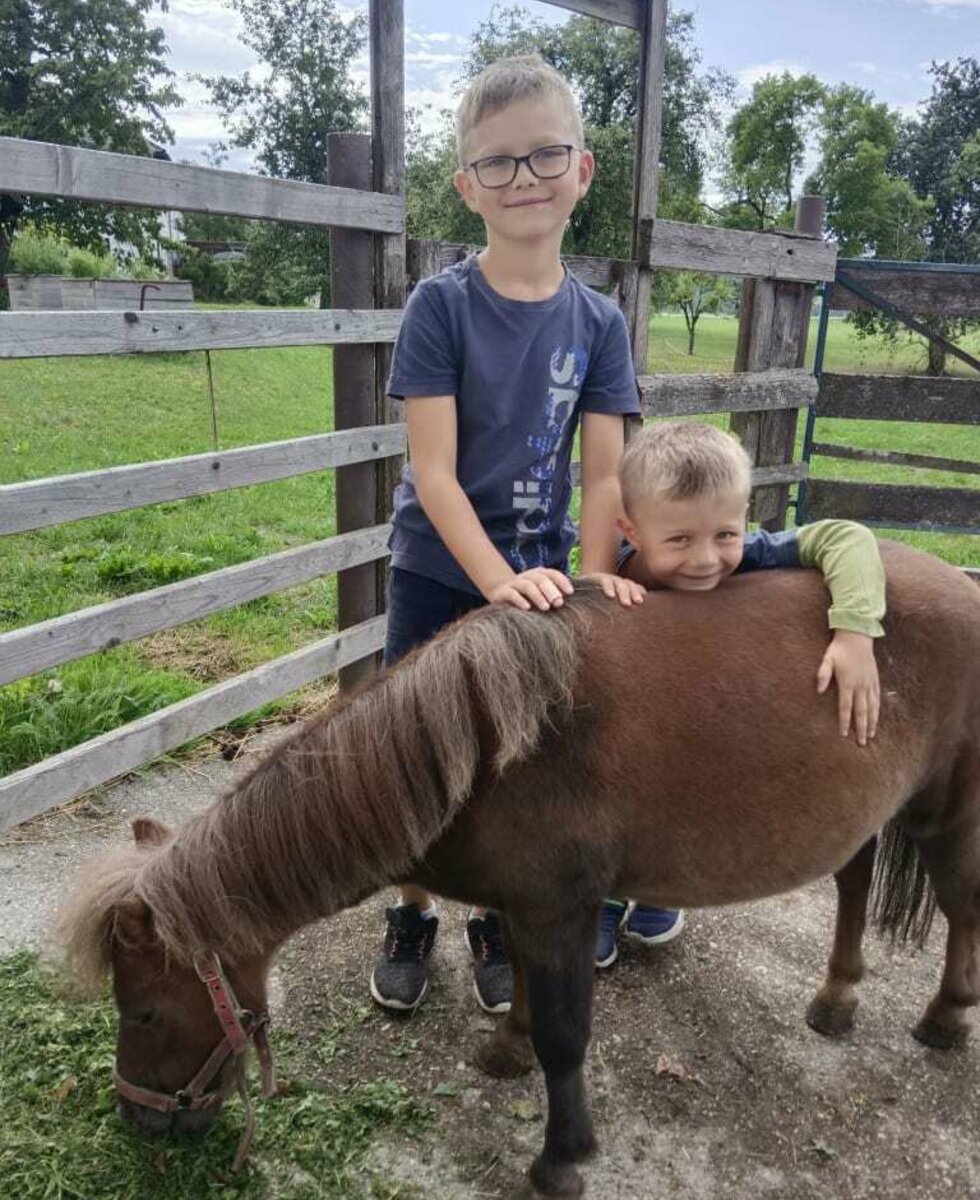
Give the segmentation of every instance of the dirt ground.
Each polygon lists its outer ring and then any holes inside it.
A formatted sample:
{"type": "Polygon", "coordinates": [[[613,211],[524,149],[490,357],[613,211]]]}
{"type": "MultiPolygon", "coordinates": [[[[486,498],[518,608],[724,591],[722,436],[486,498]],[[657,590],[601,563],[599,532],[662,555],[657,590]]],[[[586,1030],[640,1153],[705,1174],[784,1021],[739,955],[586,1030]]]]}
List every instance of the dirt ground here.
{"type": "MultiPolygon", "coordinates": [[[[943,1053],[924,1049],[908,1034],[939,982],[944,928],[940,919],[925,952],[911,953],[868,939],[869,972],[854,1033],[831,1042],[807,1029],[802,1014],[822,975],[833,922],[834,889],[830,882],[753,906],[695,912],[678,941],[657,951],[626,945],[615,968],[597,980],[594,1031],[586,1072],[600,1150],[583,1169],[590,1200],[871,1200],[967,1200],[980,1197],[978,1048],[943,1053]]],[[[394,1136],[373,1147],[368,1168],[392,1185],[407,1184],[426,1200],[500,1200],[529,1196],[524,1174],[543,1137],[543,1083],[539,1074],[506,1083],[486,1078],[470,1063],[476,1043],[493,1027],[473,999],[463,935],[465,912],[444,904],[429,997],[415,1017],[396,1018],[371,1007],[366,983],[383,916],[384,895],[307,930],[287,945],[274,976],[274,1021],[319,1047],[325,1081],[395,1078],[433,1106],[433,1118],[415,1139],[394,1136]]],[[[204,802],[238,770],[218,759],[164,769],[117,786],[93,808],[35,823],[0,845],[0,953],[42,941],[44,927],[74,866],[127,834],[129,817],[146,811],[173,822],[204,802]]]]}

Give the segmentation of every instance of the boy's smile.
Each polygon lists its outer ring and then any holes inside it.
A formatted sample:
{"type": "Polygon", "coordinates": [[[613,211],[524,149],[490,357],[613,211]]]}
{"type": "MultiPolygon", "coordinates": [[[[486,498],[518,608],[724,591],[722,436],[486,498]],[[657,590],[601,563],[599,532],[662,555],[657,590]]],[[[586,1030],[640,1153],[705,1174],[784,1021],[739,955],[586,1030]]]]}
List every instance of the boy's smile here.
{"type": "Polygon", "coordinates": [[[482,217],[487,226],[489,240],[520,241],[529,239],[555,238],[557,251],[566,223],[579,200],[586,194],[594,172],[594,159],[590,152],[576,145],[577,139],[560,104],[550,98],[516,102],[480,121],[467,137],[466,161],[470,163],[497,155],[522,157],[544,147],[572,145],[568,170],[558,177],[539,178],[533,174],[527,162],[520,162],[513,181],[502,187],[486,187],[481,184],[474,168],[468,166],[455,172],[454,183],[467,206],[482,217]]]}
{"type": "Polygon", "coordinates": [[[655,585],[676,590],[696,591],[711,590],[734,572],[742,560],[747,500],[743,493],[712,494],[682,500],[663,498],[651,499],[641,506],[635,521],[621,520],[620,527],[637,552],[646,574],[655,585]]]}

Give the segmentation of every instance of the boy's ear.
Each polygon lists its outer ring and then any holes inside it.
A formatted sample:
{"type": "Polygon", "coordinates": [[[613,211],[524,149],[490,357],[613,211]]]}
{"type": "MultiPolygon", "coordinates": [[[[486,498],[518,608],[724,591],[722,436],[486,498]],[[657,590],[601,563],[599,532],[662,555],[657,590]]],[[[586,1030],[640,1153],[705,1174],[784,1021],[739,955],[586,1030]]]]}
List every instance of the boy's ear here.
{"type": "Polygon", "coordinates": [[[637,531],[635,526],[625,517],[617,517],[616,524],[619,530],[635,549],[640,547],[637,538],[637,531]]]}
{"type": "Polygon", "coordinates": [[[580,154],[578,171],[579,193],[580,200],[587,194],[596,170],[595,158],[589,150],[582,150],[580,154]]]}
{"type": "Polygon", "coordinates": [[[476,211],[473,190],[472,182],[467,172],[462,169],[458,169],[454,174],[453,180],[454,186],[465,204],[473,211],[476,211]]]}

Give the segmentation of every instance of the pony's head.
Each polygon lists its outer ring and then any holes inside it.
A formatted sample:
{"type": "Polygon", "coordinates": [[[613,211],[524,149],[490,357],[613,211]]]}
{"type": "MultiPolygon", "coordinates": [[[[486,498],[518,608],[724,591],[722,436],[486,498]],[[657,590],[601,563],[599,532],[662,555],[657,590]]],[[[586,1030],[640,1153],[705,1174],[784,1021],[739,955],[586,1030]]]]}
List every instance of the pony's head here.
{"type": "Polygon", "coordinates": [[[71,970],[79,981],[94,986],[110,973],[119,1018],[115,1070],[118,1111],[122,1117],[145,1132],[203,1132],[213,1123],[227,1094],[242,1082],[247,1039],[255,1033],[265,1054],[266,962],[262,960],[241,964],[221,964],[214,954],[201,956],[163,936],[152,907],[141,895],[138,877],[154,855],[162,853],[173,833],[155,820],[139,817],[133,824],[135,846],[123,848],[92,864],[83,874],[73,898],[60,915],[59,932],[71,970]]]}

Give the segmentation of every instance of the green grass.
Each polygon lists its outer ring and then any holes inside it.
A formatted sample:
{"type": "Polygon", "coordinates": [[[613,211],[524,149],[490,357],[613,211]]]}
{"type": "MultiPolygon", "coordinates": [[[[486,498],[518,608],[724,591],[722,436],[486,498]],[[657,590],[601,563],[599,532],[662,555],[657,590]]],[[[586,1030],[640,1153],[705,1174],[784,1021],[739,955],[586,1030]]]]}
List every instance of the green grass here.
{"type": "Polygon", "coordinates": [[[203,1196],[249,1200],[359,1200],[382,1195],[391,1200],[410,1194],[366,1177],[364,1156],[381,1130],[416,1131],[432,1110],[428,1104],[411,1099],[400,1085],[384,1077],[357,1086],[328,1090],[301,1084],[323,1064],[304,1060],[291,1037],[274,1035],[281,1077],[288,1081],[279,1098],[258,1102],[258,1133],[243,1172],[236,1176],[229,1171],[242,1127],[241,1103],[235,1098],[204,1141],[148,1140],[124,1128],[116,1115],[111,1073],[117,1015],[109,998],[84,1003],[61,996],[32,954],[20,953],[0,959],[0,1107],[4,1131],[0,1140],[0,1195],[15,1200],[175,1200],[203,1196]]]}
{"type": "MultiPolygon", "coordinates": [[[[0,632],[322,538],[335,533],[333,472],[323,473],[100,517],[4,539],[0,543],[0,632]]],[[[0,689],[0,773],[15,769],[324,636],[336,627],[336,590],[334,577],[305,584],[0,689]]],[[[211,416],[203,352],[122,357],[79,357],[0,362],[0,482],[6,483],[209,451],[212,447],[211,416]]],[[[219,444],[222,449],[313,434],[333,428],[332,352],[329,346],[212,352],[219,444]]],[[[980,460],[980,428],[824,420],[818,424],[818,438],[855,445],[980,460]]],[[[733,362],[737,324],[732,317],[704,317],[699,324],[695,357],[687,356],[683,317],[659,314],[652,319],[648,370],[680,372],[729,371],[733,362]]],[[[857,338],[849,324],[831,322],[826,363],[828,371],[906,372],[920,364],[921,351],[902,339],[892,347],[857,338]]],[[[812,468],[816,477],[976,486],[978,478],[818,458],[812,468]]],[[[895,534],[960,564],[980,561],[976,538],[915,532],[895,534]]],[[[980,354],[980,334],[973,334],[966,345],[980,354]]]]}

